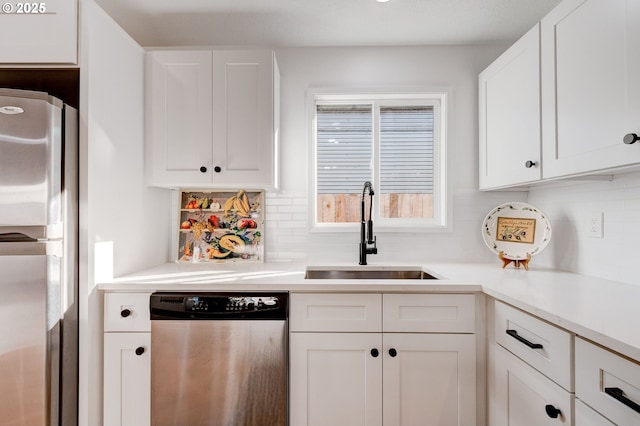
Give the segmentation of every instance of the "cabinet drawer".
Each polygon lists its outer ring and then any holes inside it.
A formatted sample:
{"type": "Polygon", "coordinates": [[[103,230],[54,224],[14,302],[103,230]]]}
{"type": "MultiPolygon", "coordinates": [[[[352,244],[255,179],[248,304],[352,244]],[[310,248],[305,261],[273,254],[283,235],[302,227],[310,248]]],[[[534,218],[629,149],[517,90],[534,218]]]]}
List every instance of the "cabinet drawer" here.
{"type": "Polygon", "coordinates": [[[383,297],[383,331],[388,332],[438,332],[475,333],[475,296],[470,294],[386,294],[383,297]]]}
{"type": "Polygon", "coordinates": [[[612,423],[578,399],[575,399],[575,424],[579,426],[616,426],[612,423]]]}
{"type": "Polygon", "coordinates": [[[540,425],[573,425],[573,417],[574,395],[568,392],[514,355],[500,346],[496,346],[491,367],[491,379],[496,389],[490,394],[489,413],[489,422],[491,426],[540,425]]]}
{"type": "Polygon", "coordinates": [[[616,424],[625,425],[640,424],[640,364],[633,362],[614,353],[581,339],[577,337],[576,342],[575,366],[576,370],[576,396],[616,424]]]}
{"type": "Polygon", "coordinates": [[[326,331],[349,332],[380,332],[382,328],[382,294],[313,294],[291,293],[290,298],[290,331],[326,331]]]}
{"type": "Polygon", "coordinates": [[[573,391],[572,346],[573,338],[571,334],[561,329],[503,303],[495,302],[495,336],[498,343],[569,391],[573,391]]]}
{"type": "Polygon", "coordinates": [[[104,332],[121,331],[130,331],[134,332],[151,331],[151,326],[149,312],[149,301],[150,293],[105,293],[105,308],[104,332]]]}

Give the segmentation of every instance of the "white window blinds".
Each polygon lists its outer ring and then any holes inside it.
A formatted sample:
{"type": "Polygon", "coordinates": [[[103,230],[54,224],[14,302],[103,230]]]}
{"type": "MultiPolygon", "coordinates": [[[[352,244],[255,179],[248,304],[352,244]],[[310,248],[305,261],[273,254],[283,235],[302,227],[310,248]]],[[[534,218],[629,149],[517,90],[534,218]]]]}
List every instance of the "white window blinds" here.
{"type": "MultiPolygon", "coordinates": [[[[363,182],[373,179],[373,143],[375,131],[373,127],[373,105],[317,105],[316,116],[317,194],[344,194],[361,192],[363,182]]],[[[434,110],[432,106],[386,107],[382,105],[379,109],[380,121],[379,126],[380,156],[379,161],[380,193],[398,193],[433,194],[434,128],[434,110]]]]}
{"type": "Polygon", "coordinates": [[[363,182],[372,180],[372,164],[373,154],[372,105],[318,105],[316,113],[317,175],[317,194],[341,194],[358,193],[362,191],[363,182]]]}
{"type": "Polygon", "coordinates": [[[384,194],[398,193],[433,194],[434,118],[434,112],[432,106],[420,106],[416,107],[380,107],[380,191],[384,194]]]}

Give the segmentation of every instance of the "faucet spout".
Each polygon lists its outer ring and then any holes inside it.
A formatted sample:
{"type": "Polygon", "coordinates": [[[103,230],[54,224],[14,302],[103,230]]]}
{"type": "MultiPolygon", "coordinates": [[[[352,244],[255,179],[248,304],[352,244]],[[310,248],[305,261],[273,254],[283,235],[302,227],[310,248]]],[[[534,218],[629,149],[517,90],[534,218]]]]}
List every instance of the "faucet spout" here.
{"type": "Polygon", "coordinates": [[[377,254],[376,238],[373,233],[372,209],[374,192],[373,187],[370,181],[365,181],[361,201],[361,230],[359,252],[360,257],[359,262],[360,265],[367,265],[367,254],[377,254]],[[365,194],[368,192],[370,200],[369,205],[369,217],[367,221],[365,221],[365,194]],[[373,248],[369,246],[373,244],[373,248]]]}

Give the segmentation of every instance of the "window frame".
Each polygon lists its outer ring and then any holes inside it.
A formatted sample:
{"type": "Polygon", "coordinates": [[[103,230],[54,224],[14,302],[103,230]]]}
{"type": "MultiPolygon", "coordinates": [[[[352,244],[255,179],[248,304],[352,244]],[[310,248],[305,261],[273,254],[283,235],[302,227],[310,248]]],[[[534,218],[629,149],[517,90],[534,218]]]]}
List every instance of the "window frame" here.
{"type": "Polygon", "coordinates": [[[373,218],[375,232],[450,232],[452,212],[451,205],[451,196],[450,159],[448,153],[452,151],[452,141],[450,128],[451,104],[451,90],[447,88],[434,88],[430,89],[419,88],[407,90],[390,90],[312,89],[308,91],[308,105],[310,148],[310,163],[311,178],[309,184],[310,232],[340,232],[359,231],[359,222],[343,223],[318,223],[317,218],[317,147],[316,104],[346,104],[369,103],[373,104],[373,161],[374,165],[372,182],[376,195],[374,199],[373,218]],[[380,185],[380,142],[379,115],[381,106],[410,106],[413,105],[434,105],[434,157],[433,218],[424,219],[408,218],[380,218],[380,206],[378,192],[380,185]]]}

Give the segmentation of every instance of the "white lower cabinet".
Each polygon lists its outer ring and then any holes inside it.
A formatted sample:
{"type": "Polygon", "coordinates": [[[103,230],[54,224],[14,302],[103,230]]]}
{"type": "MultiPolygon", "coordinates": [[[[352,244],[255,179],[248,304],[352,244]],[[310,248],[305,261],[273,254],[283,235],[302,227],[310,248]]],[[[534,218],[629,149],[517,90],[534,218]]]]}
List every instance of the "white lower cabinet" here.
{"type": "Polygon", "coordinates": [[[443,295],[291,294],[290,385],[290,413],[291,425],[410,426],[419,424],[429,426],[465,426],[478,424],[476,412],[476,335],[468,331],[468,312],[458,308],[474,300],[474,295],[443,295]],[[431,332],[398,332],[386,332],[381,323],[387,323],[378,313],[390,314],[395,308],[400,308],[402,321],[412,322],[421,321],[431,332]],[[432,326],[437,317],[446,333],[433,333],[432,326]],[[450,322],[464,324],[465,332],[451,331],[450,322]],[[349,327],[363,328],[362,323],[367,323],[368,332],[350,331],[349,327]],[[337,322],[332,318],[336,314],[346,317],[343,323],[337,322]],[[324,332],[320,332],[323,319],[327,319],[324,332]]]}
{"type": "Polygon", "coordinates": [[[575,404],[575,424],[578,426],[616,426],[612,423],[578,399],[576,399],[575,404]]]}
{"type": "Polygon", "coordinates": [[[105,293],[103,369],[103,425],[108,426],[150,426],[151,364],[150,351],[151,339],[149,313],[149,293],[122,293],[105,293]]]}
{"type": "Polygon", "coordinates": [[[151,337],[150,333],[105,333],[104,341],[104,426],[141,426],[150,425],[150,347],[151,337]]]}
{"type": "Polygon", "coordinates": [[[573,425],[574,412],[573,355],[573,335],[538,318],[499,301],[494,301],[489,311],[493,325],[493,334],[489,340],[489,383],[488,402],[489,426],[516,426],[573,425]]]}
{"type": "Polygon", "coordinates": [[[290,402],[290,425],[353,425],[382,426],[382,359],[380,355],[382,344],[382,336],[378,333],[292,333],[290,343],[290,373],[291,377],[290,402]],[[379,354],[374,356],[376,350],[379,354]]]}
{"type": "Polygon", "coordinates": [[[383,333],[383,424],[389,426],[410,426],[414,425],[437,426],[476,425],[476,401],[475,334],[415,334],[383,333]]]}
{"type": "MultiPolygon", "coordinates": [[[[576,373],[576,397],[595,410],[614,424],[623,425],[640,425],[640,364],[581,338],[576,338],[576,347],[575,363],[576,373]]],[[[601,422],[595,424],[609,424],[601,422]]],[[[596,417],[591,413],[591,417],[596,417]]]]}
{"type": "Polygon", "coordinates": [[[495,426],[502,426],[533,425],[537,426],[554,425],[572,425],[573,401],[573,395],[566,391],[533,368],[502,347],[497,345],[492,370],[494,387],[490,404],[490,425],[495,426]]]}

